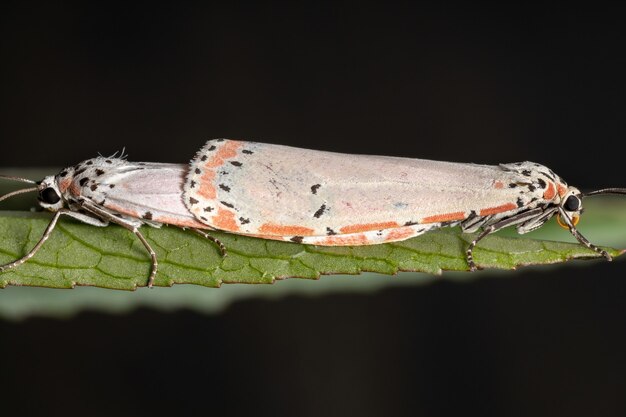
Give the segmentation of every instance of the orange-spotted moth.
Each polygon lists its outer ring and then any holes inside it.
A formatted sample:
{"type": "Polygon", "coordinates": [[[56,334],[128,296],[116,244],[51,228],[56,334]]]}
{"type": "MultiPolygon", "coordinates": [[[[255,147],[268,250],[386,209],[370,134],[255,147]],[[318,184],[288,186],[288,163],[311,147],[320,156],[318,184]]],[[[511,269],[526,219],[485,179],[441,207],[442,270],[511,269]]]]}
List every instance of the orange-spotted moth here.
{"type": "Polygon", "coordinates": [[[253,142],[218,139],[207,142],[188,165],[178,164],[130,162],[123,157],[100,157],[89,159],[36,183],[27,179],[5,176],[1,177],[31,183],[37,186],[5,194],[0,200],[25,192],[37,191],[39,205],[55,214],[38,243],[23,257],[0,267],[0,271],[16,267],[31,258],[49,237],[61,215],[66,215],[94,226],[120,225],[135,233],[153,259],[147,286],[152,286],[157,270],[157,256],[138,228],[144,224],[155,227],[166,224],[190,229],[215,242],[225,256],[225,246],[204,231],[218,230],[236,234],[315,245],[367,245],[404,240],[441,227],[459,225],[464,232],[482,231],[468,246],[466,256],[470,271],[477,269],[471,252],[482,238],[502,228],[515,225],[520,234],[539,228],[556,213],[561,226],[569,230],[580,243],[611,260],[607,252],[589,242],[575,227],[582,211],[581,199],[585,196],[604,194],[626,194],[624,188],[609,188],[583,194],[576,188],[570,187],[547,167],[533,162],[502,164],[496,166],[445,162],[396,157],[344,154],[253,142]]]}

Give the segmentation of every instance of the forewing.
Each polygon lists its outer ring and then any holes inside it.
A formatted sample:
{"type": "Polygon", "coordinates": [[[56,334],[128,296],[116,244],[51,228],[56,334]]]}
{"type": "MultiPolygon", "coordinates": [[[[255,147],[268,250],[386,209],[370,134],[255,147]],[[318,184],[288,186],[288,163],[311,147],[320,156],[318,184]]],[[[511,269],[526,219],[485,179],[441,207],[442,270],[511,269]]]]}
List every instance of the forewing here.
{"type": "Polygon", "coordinates": [[[210,227],[233,232],[267,237],[316,236],[351,234],[373,230],[397,229],[406,225],[442,223],[464,220],[471,215],[485,216],[517,210],[521,204],[518,200],[523,188],[517,186],[529,183],[528,177],[496,166],[465,164],[382,156],[352,155],[302,149],[278,145],[226,140],[208,141],[192,162],[185,189],[185,203],[198,219],[210,227]]]}
{"type": "Polygon", "coordinates": [[[151,222],[172,224],[180,226],[196,227],[203,226],[187,209],[183,202],[182,197],[184,181],[189,166],[178,164],[152,163],[137,163],[121,160],[117,160],[108,166],[100,165],[102,174],[96,177],[92,185],[87,185],[83,191],[83,195],[102,207],[112,212],[122,214],[151,222]]]}

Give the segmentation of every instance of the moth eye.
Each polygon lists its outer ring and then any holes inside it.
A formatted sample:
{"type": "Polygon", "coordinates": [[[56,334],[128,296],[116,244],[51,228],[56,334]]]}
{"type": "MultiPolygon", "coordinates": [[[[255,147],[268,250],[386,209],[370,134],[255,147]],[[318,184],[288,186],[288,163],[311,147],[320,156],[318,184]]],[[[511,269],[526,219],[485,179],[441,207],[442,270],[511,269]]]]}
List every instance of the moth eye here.
{"type": "Polygon", "coordinates": [[[40,192],[40,198],[44,203],[51,204],[55,204],[60,201],[60,197],[54,189],[50,187],[49,187],[47,188],[46,188],[40,192]]]}
{"type": "Polygon", "coordinates": [[[579,198],[576,196],[573,195],[569,196],[565,202],[564,207],[567,211],[577,211],[580,207],[581,202],[579,198]]]}

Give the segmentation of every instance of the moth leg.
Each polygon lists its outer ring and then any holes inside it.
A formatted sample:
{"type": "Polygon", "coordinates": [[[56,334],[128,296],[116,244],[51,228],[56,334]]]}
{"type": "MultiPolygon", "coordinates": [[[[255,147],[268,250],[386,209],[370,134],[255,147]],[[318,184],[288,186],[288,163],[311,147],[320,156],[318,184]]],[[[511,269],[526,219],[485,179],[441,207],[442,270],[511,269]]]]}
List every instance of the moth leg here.
{"type": "Polygon", "coordinates": [[[66,215],[68,216],[89,224],[102,227],[106,226],[108,223],[101,220],[81,213],[77,213],[68,209],[64,208],[55,212],[55,213],[40,239],[34,247],[25,255],[21,258],[4,265],[0,265],[0,272],[19,266],[35,255],[49,237],[54,229],[61,215],[66,215]]]}
{"type": "MultiPolygon", "coordinates": [[[[73,211],[68,211],[64,213],[68,216],[90,225],[100,227],[104,227],[108,226],[109,222],[98,217],[94,217],[89,215],[73,211]]],[[[61,210],[66,210],[65,208],[61,210]]]]}
{"type": "Polygon", "coordinates": [[[219,248],[221,256],[223,257],[227,256],[227,251],[224,244],[218,239],[203,231],[204,230],[194,228],[190,228],[190,230],[199,235],[211,241],[216,244],[219,248]]]}
{"type": "Polygon", "coordinates": [[[559,213],[561,217],[565,222],[573,236],[582,244],[588,248],[593,250],[605,257],[608,261],[612,261],[612,257],[609,253],[588,241],[575,227],[571,220],[565,211],[559,206],[559,213]]]}
{"type": "Polygon", "coordinates": [[[151,269],[147,284],[149,288],[153,288],[154,281],[158,268],[158,263],[156,253],[139,230],[137,224],[118,217],[95,205],[86,201],[82,201],[81,207],[106,221],[108,221],[119,225],[134,233],[144,246],[148,252],[151,258],[151,269]]]}
{"type": "Polygon", "coordinates": [[[158,264],[157,257],[155,252],[145,238],[139,231],[136,227],[130,228],[126,227],[130,230],[137,236],[149,253],[151,258],[151,269],[147,284],[148,287],[152,289],[154,282],[158,268],[158,264]]]}
{"type": "Polygon", "coordinates": [[[473,259],[473,250],[478,242],[490,234],[498,231],[504,228],[526,221],[530,218],[540,215],[543,211],[541,208],[536,208],[525,212],[518,213],[510,217],[501,220],[484,228],[482,232],[470,243],[466,251],[466,258],[470,271],[473,272],[478,269],[473,259]]]}

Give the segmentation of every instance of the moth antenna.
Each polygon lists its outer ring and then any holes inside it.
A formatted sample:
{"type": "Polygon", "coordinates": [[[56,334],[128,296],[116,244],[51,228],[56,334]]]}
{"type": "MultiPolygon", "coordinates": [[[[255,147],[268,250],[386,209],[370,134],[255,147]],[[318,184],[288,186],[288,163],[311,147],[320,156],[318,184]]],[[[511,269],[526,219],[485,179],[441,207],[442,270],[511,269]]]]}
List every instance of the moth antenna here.
{"type": "Polygon", "coordinates": [[[3,175],[0,174],[0,178],[2,179],[6,179],[10,180],[23,182],[33,184],[37,184],[37,182],[32,180],[20,177],[13,176],[3,175]]]}
{"type": "Polygon", "coordinates": [[[6,194],[2,196],[0,196],[0,201],[6,200],[7,199],[13,196],[25,193],[34,191],[38,191],[38,187],[30,187],[32,188],[28,188],[14,191],[6,194]]]}
{"type": "Polygon", "coordinates": [[[584,197],[589,196],[606,194],[621,195],[626,195],[626,188],[605,188],[607,189],[602,189],[583,194],[584,197]]]}
{"type": "MultiPolygon", "coordinates": [[[[14,191],[1,196],[0,197],[0,201],[2,201],[16,195],[20,194],[34,191],[38,191],[38,187],[30,187],[28,188],[14,191]]],[[[33,184],[37,184],[37,182],[32,180],[20,177],[5,175],[0,175],[0,179],[5,179],[22,182],[33,184]]]]}

